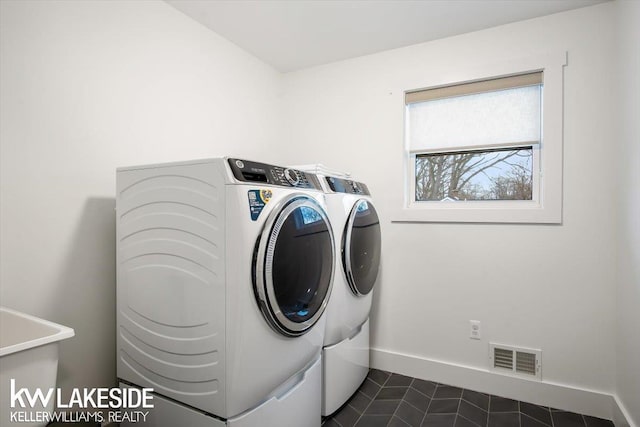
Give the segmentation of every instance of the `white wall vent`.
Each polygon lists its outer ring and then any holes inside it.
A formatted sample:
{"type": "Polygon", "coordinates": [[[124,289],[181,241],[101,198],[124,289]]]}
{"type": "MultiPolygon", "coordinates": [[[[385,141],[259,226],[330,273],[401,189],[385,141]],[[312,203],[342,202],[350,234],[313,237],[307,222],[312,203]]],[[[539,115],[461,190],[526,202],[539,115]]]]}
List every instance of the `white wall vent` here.
{"type": "Polygon", "coordinates": [[[541,380],[541,350],[510,346],[501,344],[489,343],[489,365],[491,370],[505,374],[528,378],[541,380]]]}

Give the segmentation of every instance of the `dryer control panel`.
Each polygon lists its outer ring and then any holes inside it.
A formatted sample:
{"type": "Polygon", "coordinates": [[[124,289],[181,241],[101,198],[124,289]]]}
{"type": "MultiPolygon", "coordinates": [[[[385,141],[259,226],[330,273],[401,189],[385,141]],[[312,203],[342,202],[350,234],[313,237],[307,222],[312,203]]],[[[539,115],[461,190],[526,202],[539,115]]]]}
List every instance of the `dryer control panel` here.
{"type": "Polygon", "coordinates": [[[321,190],[321,187],[317,177],[313,174],[294,169],[251,161],[238,159],[229,159],[228,161],[233,174],[236,179],[243,182],[262,183],[286,187],[309,188],[321,190]]]}
{"type": "Polygon", "coordinates": [[[370,195],[370,193],[367,186],[363,183],[347,179],[340,178],[328,176],[325,178],[331,190],[337,193],[357,194],[362,195],[370,195]]]}

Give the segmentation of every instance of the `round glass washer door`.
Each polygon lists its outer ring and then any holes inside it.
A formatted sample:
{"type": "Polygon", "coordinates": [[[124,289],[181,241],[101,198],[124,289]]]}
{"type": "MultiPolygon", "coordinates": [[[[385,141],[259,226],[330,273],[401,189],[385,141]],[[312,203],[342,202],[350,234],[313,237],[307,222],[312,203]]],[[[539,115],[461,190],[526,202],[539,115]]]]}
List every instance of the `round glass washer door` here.
{"type": "Polygon", "coordinates": [[[378,275],[381,249],[381,235],[379,219],[376,211],[372,203],[364,199],[358,199],[351,211],[343,234],[342,249],[342,258],[344,271],[350,288],[354,294],[362,296],[367,295],[373,288],[378,275]]]}
{"type": "Polygon", "coordinates": [[[289,197],[273,210],[267,219],[254,253],[254,289],[258,303],[264,316],[274,330],[287,336],[300,336],[307,332],[319,319],[325,310],[331,291],[334,263],[333,235],[326,211],[313,199],[303,195],[289,197]]]}

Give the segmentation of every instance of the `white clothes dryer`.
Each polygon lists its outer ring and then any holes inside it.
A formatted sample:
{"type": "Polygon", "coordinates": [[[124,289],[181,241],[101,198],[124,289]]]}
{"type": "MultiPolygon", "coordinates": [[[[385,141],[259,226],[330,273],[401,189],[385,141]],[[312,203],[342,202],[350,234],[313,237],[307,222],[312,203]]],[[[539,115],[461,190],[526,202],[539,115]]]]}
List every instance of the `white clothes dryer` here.
{"type": "Polygon", "coordinates": [[[323,392],[322,415],[327,416],[335,412],[354,394],[365,379],[369,369],[369,317],[372,300],[372,292],[377,279],[380,262],[381,248],[381,235],[379,219],[367,186],[354,180],[347,174],[328,170],[323,165],[299,166],[300,169],[314,172],[322,184],[327,196],[327,209],[333,228],[336,246],[336,262],[340,267],[336,268],[332,293],[327,309],[327,319],[323,349],[323,392]]]}
{"type": "Polygon", "coordinates": [[[316,175],[241,159],[218,158],[205,160],[123,168],[117,170],[117,374],[122,387],[152,387],[156,397],[150,426],[189,426],[320,426],[321,397],[320,356],[325,331],[325,311],[332,288],[332,279],[335,262],[333,232],[325,208],[325,198],[316,175]]]}

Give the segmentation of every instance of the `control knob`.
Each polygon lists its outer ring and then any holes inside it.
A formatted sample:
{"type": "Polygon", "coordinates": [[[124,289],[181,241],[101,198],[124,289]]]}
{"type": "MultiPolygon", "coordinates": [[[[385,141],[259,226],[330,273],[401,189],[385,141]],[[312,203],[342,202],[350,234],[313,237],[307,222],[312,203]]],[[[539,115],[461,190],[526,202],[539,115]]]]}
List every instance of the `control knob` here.
{"type": "Polygon", "coordinates": [[[295,186],[299,183],[300,179],[296,171],[289,169],[285,169],[284,172],[285,179],[293,186],[295,186]]]}

